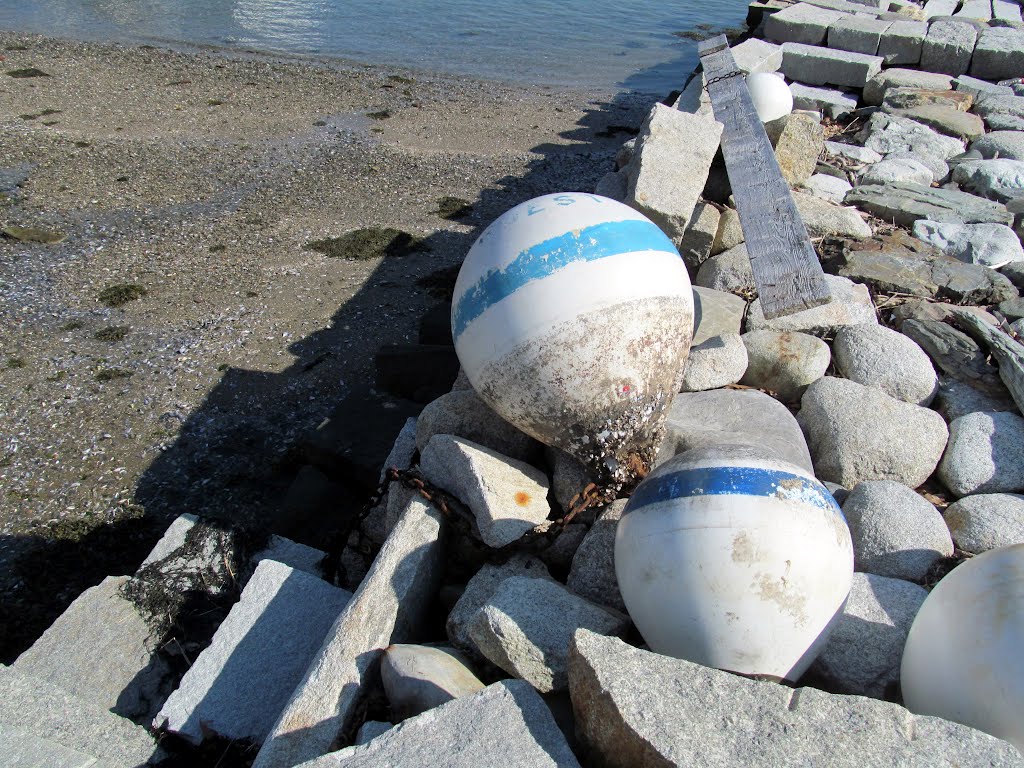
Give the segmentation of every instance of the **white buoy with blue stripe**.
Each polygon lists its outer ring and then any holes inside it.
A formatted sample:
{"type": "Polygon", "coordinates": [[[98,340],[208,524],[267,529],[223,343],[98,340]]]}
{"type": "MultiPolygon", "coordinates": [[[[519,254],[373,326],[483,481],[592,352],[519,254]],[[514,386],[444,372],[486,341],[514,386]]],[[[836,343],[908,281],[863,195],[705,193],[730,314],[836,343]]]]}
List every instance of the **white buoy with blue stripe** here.
{"type": "Polygon", "coordinates": [[[625,508],[616,532],[615,567],[620,591],[631,618],[653,651],[717,668],[774,679],[796,681],[820,651],[849,594],[853,572],[853,552],[850,533],[842,513],[828,490],[803,468],[770,457],[756,448],[734,445],[688,451],[662,465],[638,486],[625,508]]]}
{"type": "Polygon", "coordinates": [[[635,456],[648,464],[666,408],[679,388],[692,334],[693,310],[692,291],[685,267],[671,240],[644,215],[612,199],[590,194],[568,193],[542,196],[517,206],[494,221],[471,247],[458,276],[453,297],[452,330],[459,361],[476,392],[503,418],[546,444],[568,451],[606,479],[625,480],[635,456]]]}

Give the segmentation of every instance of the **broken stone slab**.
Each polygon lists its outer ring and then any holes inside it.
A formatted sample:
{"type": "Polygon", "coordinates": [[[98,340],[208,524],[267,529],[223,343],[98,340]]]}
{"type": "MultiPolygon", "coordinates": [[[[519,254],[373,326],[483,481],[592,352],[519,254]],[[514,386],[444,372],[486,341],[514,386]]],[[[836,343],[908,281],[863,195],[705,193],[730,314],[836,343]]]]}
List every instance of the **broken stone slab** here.
{"type": "Polygon", "coordinates": [[[371,741],[375,738],[390,730],[393,726],[391,722],[377,721],[366,721],[359,729],[353,743],[354,746],[365,744],[371,741]]]}
{"type": "Polygon", "coordinates": [[[893,22],[889,21],[881,21],[877,19],[855,16],[839,19],[828,27],[828,47],[834,49],[855,52],[874,56],[878,54],[879,42],[883,33],[888,29],[893,22]]]}
{"type": "Polygon", "coordinates": [[[854,573],[850,594],[824,648],[809,669],[811,674],[826,681],[830,690],[840,693],[877,698],[897,698],[902,654],[909,628],[928,593],[921,586],[904,580],[864,573],[854,573]]]}
{"type": "Polygon", "coordinates": [[[974,103],[975,99],[972,94],[962,90],[928,90],[912,88],[903,88],[895,87],[887,90],[883,99],[882,109],[887,112],[899,114],[898,110],[915,108],[920,106],[935,105],[941,105],[951,107],[961,111],[968,111],[974,103]]]}
{"type": "Polygon", "coordinates": [[[813,238],[832,236],[856,238],[866,238],[871,236],[872,232],[870,227],[855,208],[833,204],[810,194],[794,191],[792,197],[809,236],[813,238]]]}
{"type": "Polygon", "coordinates": [[[843,91],[832,89],[814,87],[795,82],[790,84],[790,90],[793,97],[795,109],[818,111],[831,118],[836,119],[857,108],[857,99],[843,91]]]}
{"type": "Polygon", "coordinates": [[[963,141],[970,141],[985,134],[985,123],[978,115],[963,111],[956,107],[940,104],[926,104],[906,109],[890,110],[890,114],[904,117],[931,128],[944,135],[963,141]]]}
{"type": "Polygon", "coordinates": [[[401,721],[420,714],[457,698],[474,694],[485,687],[469,668],[468,661],[453,649],[448,648],[406,644],[392,644],[385,649],[381,664],[381,678],[393,718],[401,721]]]}
{"type": "Polygon", "coordinates": [[[765,319],[759,298],[752,303],[748,311],[745,328],[747,332],[760,330],[797,331],[818,335],[833,333],[842,326],[863,323],[878,323],[875,311],[869,292],[865,286],[856,284],[846,278],[833,275],[825,275],[833,300],[827,304],[769,320],[765,319]]]}
{"type": "Polygon", "coordinates": [[[736,383],[742,378],[747,366],[747,352],[738,333],[728,333],[712,337],[696,345],[691,345],[680,390],[682,392],[694,392],[715,389],[736,383]]]}
{"type": "Polygon", "coordinates": [[[748,366],[740,384],[774,392],[781,402],[797,402],[808,385],[825,375],[831,359],[830,346],[818,338],[807,334],[795,332],[780,332],[764,330],[746,333],[741,337],[748,351],[748,366]]]}
{"type": "Polygon", "coordinates": [[[774,148],[774,153],[783,177],[791,186],[798,186],[808,179],[814,171],[818,159],[824,150],[824,135],[822,126],[816,117],[804,113],[794,112],[765,124],[765,131],[774,148]]]}
{"type": "Polygon", "coordinates": [[[756,37],[751,37],[746,40],[732,47],[731,52],[738,68],[748,74],[777,71],[782,65],[782,51],[781,46],[772,44],[756,37]]]}
{"type": "Polygon", "coordinates": [[[971,143],[971,150],[977,150],[986,159],[996,159],[1000,158],[1024,161],[1024,132],[1018,131],[993,131],[971,143]]]}
{"type": "Polygon", "coordinates": [[[954,80],[953,83],[955,90],[965,92],[973,96],[976,100],[983,96],[1014,96],[1013,88],[1002,86],[983,80],[965,75],[961,75],[954,80]]]}
{"type": "Polygon", "coordinates": [[[709,116],[690,114],[657,103],[645,120],[638,136],[637,149],[630,167],[626,202],[656,223],[670,239],[677,242],[684,232],[708,178],[708,173],[720,143],[723,126],[709,116]]]}
{"type": "Polygon", "coordinates": [[[947,160],[963,152],[966,147],[962,141],[942,134],[912,119],[882,112],[875,112],[858,136],[865,146],[885,156],[913,157],[931,169],[935,181],[942,181],[948,174],[947,160]]]}
{"type": "Polygon", "coordinates": [[[694,279],[694,285],[718,292],[725,292],[742,295],[752,295],[757,292],[748,252],[744,242],[734,247],[709,258],[703,262],[694,279]]]}
{"type": "Polygon", "coordinates": [[[1024,543],[1024,495],[1006,493],[967,495],[947,507],[944,516],[954,541],[959,549],[975,554],[1002,547],[1024,543]]]}
{"type": "Polygon", "coordinates": [[[491,597],[503,581],[514,576],[519,576],[552,580],[547,568],[541,560],[531,555],[519,554],[512,557],[501,565],[485,564],[470,580],[459,599],[453,607],[446,621],[446,629],[449,640],[457,647],[479,656],[479,652],[468,631],[468,625],[478,611],[491,597]]]}
{"type": "Polygon", "coordinates": [[[928,0],[924,5],[924,13],[927,20],[938,16],[941,17],[951,16],[956,10],[959,4],[959,0],[928,0]]]}
{"type": "Polygon", "coordinates": [[[865,168],[858,176],[858,185],[883,185],[898,182],[907,182],[929,186],[933,180],[933,172],[918,160],[911,157],[886,159],[865,168]]]}
{"type": "Polygon", "coordinates": [[[1024,130],[1024,97],[1014,95],[1000,96],[986,94],[981,97],[973,110],[984,119],[985,124],[989,130],[1011,130],[1020,131],[1024,130]]]}
{"type": "Polygon", "coordinates": [[[910,229],[916,221],[923,219],[946,223],[994,223],[1007,225],[1012,223],[1013,216],[1007,212],[1005,205],[962,192],[954,190],[927,187],[923,185],[902,182],[885,185],[864,185],[855,187],[846,197],[846,202],[884,220],[910,229]]]}
{"type": "Polygon", "coordinates": [[[431,765],[436,768],[477,768],[498,763],[524,768],[579,768],[579,764],[543,699],[525,681],[507,680],[492,685],[473,695],[459,698],[403,722],[364,745],[349,747],[303,763],[299,768],[371,768],[431,765]]]}
{"type": "Polygon", "coordinates": [[[876,163],[882,160],[883,156],[875,151],[859,145],[832,141],[825,141],[825,147],[826,151],[830,156],[842,158],[852,163],[861,164],[869,164],[876,163]]]}
{"type": "Polygon", "coordinates": [[[599,180],[594,189],[594,193],[620,202],[624,200],[627,194],[628,182],[628,170],[624,168],[619,170],[607,173],[599,180]]]}
{"type": "Polygon", "coordinates": [[[428,482],[456,496],[474,512],[482,541],[492,548],[499,548],[511,543],[545,521],[551,511],[547,501],[548,481],[544,473],[528,464],[511,459],[476,443],[449,435],[434,435],[421,454],[420,468],[428,482]]]}
{"type": "Polygon", "coordinates": [[[146,730],[90,701],[73,695],[58,686],[0,664],[0,722],[3,728],[14,728],[72,751],[85,754],[100,760],[98,764],[115,768],[135,768],[152,763],[159,763],[165,756],[146,730]]]}
{"type": "Polygon", "coordinates": [[[92,768],[98,765],[98,759],[78,750],[70,749],[50,740],[38,737],[25,730],[0,723],[0,753],[3,757],[6,765],[18,768],[92,768]]]}
{"type": "Polygon", "coordinates": [[[710,447],[739,445],[756,447],[785,461],[813,472],[811,457],[798,422],[788,408],[770,396],[754,390],[731,390],[724,389],[695,393],[683,393],[676,396],[669,410],[666,422],[666,436],[659,449],[655,466],[686,452],[710,447]]]}
{"type": "Polygon", "coordinates": [[[996,81],[1024,76],[1024,30],[1005,27],[993,27],[983,30],[979,35],[971,60],[970,75],[977,78],[996,81]]]}
{"type": "Polygon", "coordinates": [[[722,211],[718,230],[711,251],[711,255],[716,255],[735,247],[745,240],[738,212],[733,208],[726,208],[722,211]]]}
{"type": "Polygon", "coordinates": [[[513,577],[503,581],[489,599],[474,616],[468,627],[470,635],[484,656],[503,670],[528,682],[541,693],[565,690],[568,686],[567,655],[574,632],[582,627],[599,634],[623,634],[631,624],[626,616],[600,606],[574,594],[557,582],[523,577],[513,577]]]}
{"type": "Polygon", "coordinates": [[[885,326],[866,325],[844,326],[837,332],[833,345],[833,358],[838,369],[844,378],[864,385],[877,387],[899,400],[923,406],[930,405],[938,389],[937,375],[927,354],[910,338],[885,326]]]}
{"type": "Polygon", "coordinates": [[[721,214],[718,208],[713,204],[705,202],[698,202],[684,233],[677,244],[677,248],[691,275],[695,274],[701,263],[709,256],[720,221],[721,214]]]}
{"type": "Polygon", "coordinates": [[[566,584],[571,591],[597,604],[607,606],[625,614],[627,610],[618,587],[614,563],[614,544],[617,527],[626,503],[625,498],[613,502],[605,508],[590,529],[574,556],[566,584]]]}
{"type": "Polygon", "coordinates": [[[863,87],[863,99],[866,104],[877,106],[882,104],[887,90],[892,87],[911,88],[931,90],[950,90],[952,86],[952,78],[947,75],[903,68],[892,68],[883,71],[872,77],[863,87]]]}
{"type": "Polygon", "coordinates": [[[1015,23],[1021,22],[1022,18],[1022,11],[1019,4],[1010,0],[992,0],[992,16],[993,20],[1004,21],[1015,23]]]}
{"type": "Polygon", "coordinates": [[[922,21],[905,20],[892,22],[889,27],[882,32],[877,51],[877,55],[882,57],[887,66],[903,64],[916,65],[921,61],[922,48],[928,29],[928,24],[922,21]]]}
{"type": "Polygon", "coordinates": [[[1011,493],[1024,491],[1024,418],[1017,414],[1006,412],[988,413],[970,413],[953,421],[950,425],[949,445],[938,469],[938,476],[944,485],[958,497],[986,493],[1011,493]]]}
{"type": "Polygon", "coordinates": [[[807,3],[797,3],[771,15],[765,20],[764,33],[767,38],[778,43],[792,42],[817,46],[825,44],[830,26],[848,17],[848,13],[817,7],[807,3]]]}
{"type": "Polygon", "coordinates": [[[922,47],[920,66],[926,71],[955,76],[964,75],[969,69],[978,34],[976,29],[972,24],[954,19],[941,19],[935,21],[930,25],[922,47]]]}
{"type": "Polygon", "coordinates": [[[830,85],[863,88],[870,79],[880,72],[883,61],[881,57],[844,51],[836,51],[816,46],[793,42],[783,43],[783,64],[781,70],[787,78],[811,85],[830,85]]]}
{"type": "Polygon", "coordinates": [[[953,168],[953,179],[961,188],[974,194],[1005,203],[1019,197],[1024,197],[1024,161],[1008,159],[994,159],[990,160],[968,160],[957,163],[953,168]]]}
{"type": "Polygon", "coordinates": [[[651,768],[655,766],[824,765],[854,768],[864,765],[1021,766],[1022,760],[1010,744],[966,726],[931,717],[915,716],[899,705],[860,697],[836,695],[811,688],[793,689],[770,682],[757,681],[631,647],[624,642],[581,630],[575,634],[570,652],[570,689],[580,739],[591,754],[600,754],[608,767],[651,768]]]}
{"type": "Polygon", "coordinates": [[[946,254],[963,262],[995,269],[1012,262],[1024,261],[1024,249],[1011,227],[1000,224],[973,224],[943,223],[926,220],[917,220],[913,226],[914,236],[934,246],[946,254]]]}
{"type": "Polygon", "coordinates": [[[268,559],[262,561],[214,636],[210,645],[200,654],[154,720],[153,726],[175,733],[195,745],[214,735],[231,740],[247,740],[262,743],[323,642],[325,635],[353,595],[314,576],[268,559]]]}
{"type": "MultiPolygon", "coordinates": [[[[693,77],[688,81],[682,92],[672,107],[679,111],[710,118],[714,117],[713,109],[709,95],[706,89],[706,77],[701,73],[695,73],[693,77]]],[[[636,156],[637,148],[641,142],[639,136],[634,138],[630,156],[630,164],[636,156]]],[[[627,190],[628,188],[628,166],[622,165],[622,169],[627,171],[627,190]]]]}
{"type": "Polygon", "coordinates": [[[987,362],[987,355],[973,339],[947,323],[931,320],[911,320],[903,322],[902,332],[918,343],[947,375],[977,389],[990,397],[1002,398],[1008,395],[995,367],[987,362]]]}
{"type": "Polygon", "coordinates": [[[436,434],[446,434],[461,437],[484,446],[513,459],[529,462],[536,461],[542,451],[541,444],[500,417],[471,389],[451,391],[427,405],[419,415],[416,427],[416,448],[422,453],[430,439],[436,434]]]}
{"type": "Polygon", "coordinates": [[[827,202],[840,205],[852,187],[848,181],[829,175],[817,173],[804,182],[803,187],[811,194],[827,202]]]}
{"type": "Polygon", "coordinates": [[[328,631],[323,643],[255,759],[254,768],[276,768],[295,765],[327,753],[344,728],[349,726],[363,695],[365,682],[377,673],[381,650],[392,643],[406,641],[419,630],[424,614],[439,585],[443,559],[443,520],[441,513],[419,500],[413,500],[381,549],[353,597],[328,631]]]}
{"type": "Polygon", "coordinates": [[[70,694],[92,702],[125,718],[149,719],[158,711],[167,694],[170,669],[165,660],[156,654],[161,639],[122,591],[130,577],[110,577],[82,593],[30,648],[21,654],[11,667],[18,673],[62,688],[70,694]]]}
{"type": "Polygon", "coordinates": [[[947,376],[942,376],[940,380],[939,390],[935,402],[935,406],[939,413],[949,422],[968,413],[987,411],[1016,411],[1016,405],[1007,392],[1003,397],[994,396],[981,391],[970,385],[947,376]]]}
{"type": "Polygon", "coordinates": [[[964,0],[960,8],[953,16],[987,22],[991,19],[991,0],[964,0]]]}
{"type": "Polygon", "coordinates": [[[732,333],[739,333],[747,302],[731,293],[695,286],[693,290],[694,306],[694,328],[691,345],[700,344],[715,336],[732,333]]]}
{"type": "Polygon", "coordinates": [[[948,430],[942,417],[931,410],[895,399],[878,389],[842,379],[827,376],[810,385],[803,395],[798,421],[805,434],[817,477],[850,488],[862,480],[895,480],[913,489],[924,483],[936,468],[946,445],[948,430]]]}

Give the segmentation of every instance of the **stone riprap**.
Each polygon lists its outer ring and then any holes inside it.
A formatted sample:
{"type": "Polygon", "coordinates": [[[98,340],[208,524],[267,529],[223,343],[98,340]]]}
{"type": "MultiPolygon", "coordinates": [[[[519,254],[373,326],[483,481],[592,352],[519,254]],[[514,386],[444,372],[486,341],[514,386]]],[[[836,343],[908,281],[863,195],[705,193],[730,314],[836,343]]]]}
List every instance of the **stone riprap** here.
{"type": "Polygon", "coordinates": [[[796,331],[820,335],[834,332],[843,326],[877,322],[874,306],[867,288],[842,277],[825,275],[833,299],[830,303],[792,314],[771,319],[765,319],[759,298],[749,307],[745,328],[746,332],[759,330],[796,331]]]}
{"type": "Polygon", "coordinates": [[[994,493],[965,496],[947,507],[943,516],[957,547],[964,551],[975,554],[1002,547],[1024,543],[1024,495],[1009,493],[994,493]]]}
{"type": "Polygon", "coordinates": [[[900,182],[887,185],[865,185],[856,187],[846,196],[846,203],[854,205],[885,221],[909,228],[920,219],[949,223],[984,223],[1011,224],[1013,219],[1004,205],[955,190],[927,187],[923,185],[900,182]]]}
{"type": "Polygon", "coordinates": [[[1024,132],[1018,131],[993,131],[971,143],[970,149],[979,152],[984,159],[1006,159],[1024,161],[1024,132]]]}
{"type": "Polygon", "coordinates": [[[768,38],[778,43],[792,42],[817,46],[822,45],[828,36],[831,25],[849,17],[846,13],[813,6],[808,3],[797,3],[768,17],[765,23],[765,33],[768,38]]]}
{"type": "Polygon", "coordinates": [[[624,614],[627,610],[620,593],[614,568],[614,541],[618,524],[627,500],[617,500],[603,510],[576,551],[566,583],[571,591],[595,603],[613,608],[624,614]]]}
{"type": "Polygon", "coordinates": [[[974,264],[995,269],[1012,262],[1024,261],[1024,250],[1019,239],[1011,228],[1002,224],[985,223],[975,224],[943,223],[925,219],[916,221],[913,226],[913,234],[923,241],[933,245],[947,255],[969,264],[974,264]]]}
{"type": "Polygon", "coordinates": [[[946,487],[957,496],[987,493],[1018,492],[1024,491],[1024,418],[1017,414],[1006,412],[989,413],[981,412],[967,414],[950,423],[949,445],[938,469],[938,475],[946,487]]]}
{"type": "Polygon", "coordinates": [[[980,196],[1005,203],[1012,199],[1024,197],[1024,160],[1003,159],[971,160],[958,163],[953,167],[952,180],[965,190],[980,196]]]}
{"type": "Polygon", "coordinates": [[[851,52],[833,50],[817,46],[794,42],[783,43],[783,63],[781,69],[787,78],[811,85],[825,85],[863,87],[867,81],[880,72],[883,61],[881,57],[851,52]]]}
{"type": "Polygon", "coordinates": [[[975,46],[971,62],[970,75],[977,78],[996,81],[1011,78],[1024,76],[1024,31],[1010,27],[993,27],[981,31],[975,46]]]}
{"type": "Polygon", "coordinates": [[[954,19],[936,21],[930,25],[922,47],[921,65],[926,71],[956,76],[965,74],[970,67],[972,56],[977,39],[977,30],[972,24],[954,19]]]}
{"type": "Polygon", "coordinates": [[[882,35],[894,22],[855,16],[840,19],[831,24],[828,29],[828,48],[865,54],[873,56],[878,53],[880,39],[882,35]]]}
{"type": "Polygon", "coordinates": [[[865,324],[840,328],[835,337],[832,350],[836,366],[844,378],[864,385],[878,387],[895,398],[918,405],[929,406],[938,389],[937,375],[928,356],[915,342],[903,334],[880,325],[865,324]]]}
{"type": "Polygon", "coordinates": [[[857,108],[857,99],[851,95],[839,90],[809,86],[798,82],[790,83],[790,89],[796,109],[819,111],[834,119],[853,111],[857,108]]]}
{"type": "Polygon", "coordinates": [[[804,182],[802,187],[814,196],[837,205],[841,204],[848,192],[853,188],[848,181],[828,174],[816,173],[804,182]]]}

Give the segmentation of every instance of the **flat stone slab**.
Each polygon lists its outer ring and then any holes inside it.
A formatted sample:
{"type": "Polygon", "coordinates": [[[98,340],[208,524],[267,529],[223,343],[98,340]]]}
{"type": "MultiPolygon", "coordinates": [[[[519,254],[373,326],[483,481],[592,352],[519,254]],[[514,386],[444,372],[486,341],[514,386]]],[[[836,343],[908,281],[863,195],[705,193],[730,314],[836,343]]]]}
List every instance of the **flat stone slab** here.
{"type": "Polygon", "coordinates": [[[908,228],[921,219],[950,223],[987,223],[1012,224],[1013,217],[1002,204],[954,190],[927,187],[919,184],[902,182],[886,185],[864,185],[856,187],[847,195],[846,202],[889,222],[908,228]]]}
{"type": "Polygon", "coordinates": [[[883,33],[888,29],[893,22],[856,16],[841,19],[830,25],[828,32],[828,47],[834,49],[855,52],[875,56],[878,52],[879,42],[883,33]]]}
{"type": "Polygon", "coordinates": [[[764,72],[773,72],[778,70],[782,63],[782,51],[781,46],[770,43],[755,37],[751,37],[735,46],[731,47],[732,54],[738,68],[748,74],[764,72]]]}
{"type": "Polygon", "coordinates": [[[96,757],[101,765],[116,768],[137,768],[146,764],[152,758],[155,763],[163,756],[147,731],[91,702],[68,693],[60,687],[21,673],[0,664],[0,724],[73,751],[96,757]]]}
{"type": "Polygon", "coordinates": [[[790,89],[794,102],[794,108],[799,109],[818,111],[834,119],[857,108],[857,98],[842,91],[831,89],[814,87],[795,82],[790,84],[790,89]]]}
{"type": "Polygon", "coordinates": [[[263,560],[213,637],[211,644],[200,654],[154,720],[154,726],[174,732],[196,745],[213,735],[229,739],[246,739],[262,743],[321,645],[327,632],[350,599],[352,594],[314,576],[271,560],[263,560]]]}
{"type": "Polygon", "coordinates": [[[1021,766],[1024,760],[1010,744],[968,727],[937,718],[914,715],[899,705],[860,697],[835,695],[811,688],[793,689],[768,682],[761,682],[634,648],[617,639],[603,637],[582,630],[576,633],[570,655],[570,689],[580,739],[610,766],[628,768],[662,766],[819,765],[859,767],[866,765],[945,766],[1021,766]]]}
{"type": "Polygon", "coordinates": [[[405,721],[363,745],[350,747],[301,764],[298,768],[419,768],[427,765],[439,768],[472,768],[500,764],[525,768],[579,768],[579,764],[543,699],[525,682],[510,680],[493,684],[476,694],[457,699],[405,721]]]}
{"type": "Polygon", "coordinates": [[[877,55],[882,57],[887,67],[899,64],[910,65],[916,65],[921,61],[922,46],[929,27],[925,22],[910,20],[893,21],[887,29],[882,32],[877,51],[877,55]]]}
{"type": "Polygon", "coordinates": [[[866,104],[873,105],[881,105],[887,90],[892,87],[906,87],[931,90],[950,90],[952,86],[952,78],[947,75],[903,68],[892,68],[881,72],[872,77],[870,81],[864,85],[863,98],[866,104]]]}
{"type": "Polygon", "coordinates": [[[67,748],[49,740],[37,737],[25,730],[0,723],[0,754],[9,768],[93,768],[99,764],[97,758],[79,751],[67,748]]]}
{"type": "Polygon", "coordinates": [[[811,45],[821,45],[825,43],[830,26],[848,16],[846,13],[819,7],[806,3],[797,3],[768,17],[765,22],[765,37],[779,43],[793,42],[811,45]]]}
{"type": "Polygon", "coordinates": [[[781,69],[787,78],[811,85],[826,85],[849,86],[861,88],[881,70],[883,61],[882,57],[843,51],[836,51],[826,48],[798,43],[784,43],[783,48],[783,64],[781,69]]]}
{"type": "Polygon", "coordinates": [[[841,326],[878,322],[869,292],[865,286],[856,284],[846,278],[826,274],[826,278],[833,300],[827,304],[769,320],[764,317],[759,298],[749,308],[745,328],[747,332],[759,330],[797,331],[820,335],[833,332],[841,326]]]}

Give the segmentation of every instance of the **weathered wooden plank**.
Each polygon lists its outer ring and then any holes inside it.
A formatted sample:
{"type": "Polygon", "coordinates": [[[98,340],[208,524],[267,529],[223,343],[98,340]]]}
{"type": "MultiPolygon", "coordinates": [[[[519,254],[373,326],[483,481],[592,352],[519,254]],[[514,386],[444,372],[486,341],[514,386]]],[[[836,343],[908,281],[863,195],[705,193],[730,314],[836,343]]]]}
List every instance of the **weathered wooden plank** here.
{"type": "Polygon", "coordinates": [[[1024,414],[1024,347],[1005,333],[989,324],[972,313],[962,310],[954,310],[954,319],[966,332],[988,348],[996,359],[1000,377],[1010,393],[1019,410],[1024,414]]]}
{"type": "Polygon", "coordinates": [[[716,119],[725,125],[722,148],[764,314],[768,318],[779,317],[826,303],[832,299],[820,264],[778,165],[771,144],[757,115],[742,74],[726,77],[738,71],[724,34],[700,43],[698,47],[716,119]]]}

